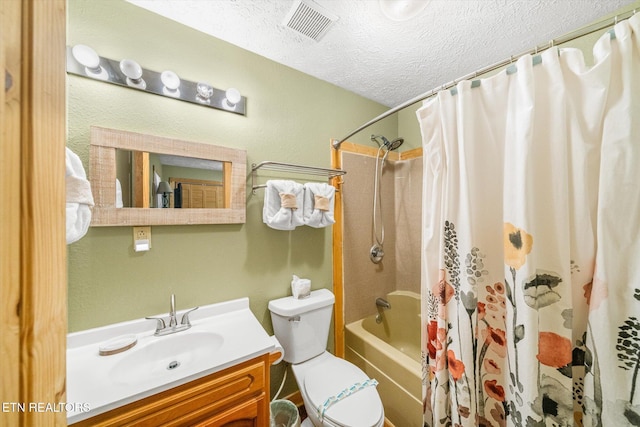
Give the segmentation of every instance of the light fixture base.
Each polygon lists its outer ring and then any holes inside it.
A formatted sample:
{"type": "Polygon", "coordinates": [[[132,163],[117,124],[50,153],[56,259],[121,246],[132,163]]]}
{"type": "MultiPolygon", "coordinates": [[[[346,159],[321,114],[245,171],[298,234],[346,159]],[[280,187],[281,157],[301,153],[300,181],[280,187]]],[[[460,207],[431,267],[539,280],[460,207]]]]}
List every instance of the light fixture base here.
{"type": "Polygon", "coordinates": [[[409,20],[417,16],[426,8],[430,1],[431,0],[379,0],[380,8],[384,16],[391,20],[400,22],[409,20]]]}
{"type": "MultiPolygon", "coordinates": [[[[202,106],[245,116],[246,112],[247,99],[235,90],[237,102],[231,107],[227,101],[226,91],[211,87],[211,96],[203,102],[203,98],[198,91],[198,82],[194,82],[180,78],[174,72],[164,72],[165,78],[163,83],[162,73],[141,67],[141,75],[137,81],[125,75],[120,66],[120,61],[98,56],[98,66],[100,73],[93,72],[75,58],[71,47],[67,46],[67,73],[83,77],[101,81],[153,94],[172,98],[202,106]]],[[[126,66],[125,71],[130,71],[126,66]]]]}

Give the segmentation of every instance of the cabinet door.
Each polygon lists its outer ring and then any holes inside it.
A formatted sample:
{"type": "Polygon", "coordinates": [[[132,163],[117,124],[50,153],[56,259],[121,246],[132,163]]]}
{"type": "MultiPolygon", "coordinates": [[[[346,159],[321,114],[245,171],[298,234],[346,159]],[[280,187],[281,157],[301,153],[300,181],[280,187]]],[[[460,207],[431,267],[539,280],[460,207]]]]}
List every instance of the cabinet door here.
{"type": "Polygon", "coordinates": [[[269,425],[268,398],[266,390],[269,390],[269,355],[266,354],[221,371],[143,399],[76,423],[73,427],[112,427],[119,426],[136,427],[156,426],[170,427],[221,426],[234,427],[248,426],[265,427],[269,425]]]}
{"type": "Polygon", "coordinates": [[[200,427],[262,427],[267,426],[268,421],[264,419],[263,414],[262,406],[266,404],[264,396],[248,400],[224,411],[206,420],[202,421],[195,426],[200,427]]]}

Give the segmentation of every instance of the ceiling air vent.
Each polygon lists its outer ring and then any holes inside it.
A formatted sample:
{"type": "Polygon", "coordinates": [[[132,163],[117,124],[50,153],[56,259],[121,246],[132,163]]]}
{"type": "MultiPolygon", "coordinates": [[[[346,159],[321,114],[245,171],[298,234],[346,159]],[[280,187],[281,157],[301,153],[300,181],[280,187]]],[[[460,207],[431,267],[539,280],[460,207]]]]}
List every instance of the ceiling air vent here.
{"type": "Polygon", "coordinates": [[[295,0],[291,9],[288,13],[283,22],[285,26],[299,33],[316,41],[319,41],[338,18],[317,4],[309,0],[295,0]]]}

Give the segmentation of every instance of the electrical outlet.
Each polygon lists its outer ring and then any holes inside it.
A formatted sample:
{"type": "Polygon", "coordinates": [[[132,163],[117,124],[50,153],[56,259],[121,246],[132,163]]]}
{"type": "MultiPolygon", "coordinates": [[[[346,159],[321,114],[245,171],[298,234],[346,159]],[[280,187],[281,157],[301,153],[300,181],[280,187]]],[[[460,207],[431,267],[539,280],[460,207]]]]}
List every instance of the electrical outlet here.
{"type": "Polygon", "coordinates": [[[151,227],[147,226],[143,227],[133,227],[134,240],[150,240],[151,234],[151,227]]]}
{"type": "Polygon", "coordinates": [[[145,240],[149,242],[148,243],[149,247],[151,247],[151,227],[149,226],[146,226],[142,227],[133,227],[133,233],[134,247],[136,246],[136,242],[141,240],[145,240]]]}

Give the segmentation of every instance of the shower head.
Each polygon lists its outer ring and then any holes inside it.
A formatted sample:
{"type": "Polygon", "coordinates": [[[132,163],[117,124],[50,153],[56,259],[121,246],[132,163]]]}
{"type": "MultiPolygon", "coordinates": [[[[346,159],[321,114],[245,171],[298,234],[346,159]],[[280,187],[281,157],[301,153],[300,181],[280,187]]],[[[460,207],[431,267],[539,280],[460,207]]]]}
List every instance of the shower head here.
{"type": "Polygon", "coordinates": [[[385,137],[381,135],[371,135],[371,140],[377,142],[381,149],[384,147],[387,151],[392,151],[397,149],[403,144],[404,140],[402,137],[399,137],[391,141],[390,141],[385,137]],[[379,137],[382,141],[382,144],[378,139],[379,137]]]}
{"type": "Polygon", "coordinates": [[[387,150],[390,151],[396,150],[397,149],[403,144],[404,140],[402,137],[398,137],[387,144],[384,144],[387,146],[387,150]]]}

